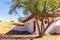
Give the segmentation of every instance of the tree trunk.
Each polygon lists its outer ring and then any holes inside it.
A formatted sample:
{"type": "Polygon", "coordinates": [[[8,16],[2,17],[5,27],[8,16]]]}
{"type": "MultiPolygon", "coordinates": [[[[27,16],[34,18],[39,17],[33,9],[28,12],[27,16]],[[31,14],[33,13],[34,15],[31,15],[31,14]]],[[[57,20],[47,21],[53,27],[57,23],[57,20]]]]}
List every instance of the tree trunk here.
{"type": "Polygon", "coordinates": [[[15,13],[20,17],[21,17],[16,10],[15,13]]]}
{"type": "Polygon", "coordinates": [[[38,22],[37,17],[35,17],[36,19],[36,23],[38,28],[39,34],[39,38],[41,34],[40,29],[38,22]]]}
{"type": "Polygon", "coordinates": [[[41,35],[43,33],[44,27],[43,18],[40,19],[42,19],[41,22],[41,35]]]}
{"type": "Polygon", "coordinates": [[[41,21],[41,25],[40,36],[41,36],[44,30],[44,25],[42,16],[40,20],[40,18],[36,18],[40,21],[41,21]]]}

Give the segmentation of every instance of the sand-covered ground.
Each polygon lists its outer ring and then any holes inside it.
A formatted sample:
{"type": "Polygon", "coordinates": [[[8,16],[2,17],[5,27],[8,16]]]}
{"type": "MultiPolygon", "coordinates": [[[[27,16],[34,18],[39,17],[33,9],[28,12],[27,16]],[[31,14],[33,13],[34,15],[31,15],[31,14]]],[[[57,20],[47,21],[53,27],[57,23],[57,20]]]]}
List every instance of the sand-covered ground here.
{"type": "MultiPolygon", "coordinates": [[[[38,38],[32,39],[33,40],[60,40],[60,35],[49,35],[45,36],[41,37],[43,38],[38,38]]],[[[6,38],[8,39],[6,39],[5,38],[0,40],[4,40],[31,40],[31,39],[22,39],[24,38],[20,39],[22,38],[17,39],[9,38],[11,39],[6,38]]]]}
{"type": "Polygon", "coordinates": [[[16,25],[12,25],[14,24],[18,24],[22,25],[24,23],[18,22],[0,22],[0,34],[5,34],[14,28],[16,25]]]}
{"type": "Polygon", "coordinates": [[[46,35],[48,36],[44,36],[41,38],[36,38],[32,40],[60,40],[60,35],[46,35]]]}

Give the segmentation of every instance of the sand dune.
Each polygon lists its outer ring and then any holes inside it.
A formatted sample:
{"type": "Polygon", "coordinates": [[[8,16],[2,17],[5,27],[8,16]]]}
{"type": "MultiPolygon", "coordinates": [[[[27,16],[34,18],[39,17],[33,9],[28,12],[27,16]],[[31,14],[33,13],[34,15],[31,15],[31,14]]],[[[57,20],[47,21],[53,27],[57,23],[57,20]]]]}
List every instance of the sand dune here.
{"type": "MultiPolygon", "coordinates": [[[[0,22],[0,34],[5,34],[11,30],[15,27],[17,26],[12,24],[15,23],[16,25],[16,22],[0,22]]],[[[21,24],[22,25],[24,23],[18,22],[17,23],[17,24],[21,24]]]]}

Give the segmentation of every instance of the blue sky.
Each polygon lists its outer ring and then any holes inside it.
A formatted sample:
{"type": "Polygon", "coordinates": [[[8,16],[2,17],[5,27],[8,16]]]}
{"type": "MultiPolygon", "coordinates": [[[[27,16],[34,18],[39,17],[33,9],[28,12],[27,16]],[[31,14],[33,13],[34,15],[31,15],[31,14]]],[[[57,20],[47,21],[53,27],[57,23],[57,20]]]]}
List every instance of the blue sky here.
{"type": "MultiPolygon", "coordinates": [[[[6,21],[7,23],[8,21],[14,20],[16,23],[18,20],[17,20],[18,16],[14,14],[11,15],[9,15],[9,10],[10,10],[10,4],[7,4],[8,2],[11,2],[11,0],[0,0],[0,20],[2,20],[2,21],[6,21]],[[9,1],[7,2],[7,1],[9,1]]],[[[24,15],[22,14],[23,13],[23,9],[21,8],[20,11],[18,11],[20,13],[20,16],[22,16],[23,17],[24,15]]]]}

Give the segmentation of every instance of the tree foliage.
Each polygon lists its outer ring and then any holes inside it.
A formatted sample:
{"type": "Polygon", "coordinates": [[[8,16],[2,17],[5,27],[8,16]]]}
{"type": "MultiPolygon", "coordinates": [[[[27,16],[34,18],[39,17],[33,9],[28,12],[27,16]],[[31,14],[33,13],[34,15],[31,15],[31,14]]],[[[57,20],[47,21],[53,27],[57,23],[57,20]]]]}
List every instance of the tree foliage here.
{"type": "Polygon", "coordinates": [[[1,20],[0,20],[1,23],[3,21],[1,20]]]}
{"type": "Polygon", "coordinates": [[[33,14],[38,14],[42,13],[43,15],[44,5],[45,4],[46,7],[45,8],[46,12],[51,11],[54,9],[57,10],[55,9],[60,7],[60,0],[45,0],[44,1],[42,0],[12,0],[12,2],[11,9],[9,13],[11,14],[15,11],[17,10],[15,9],[18,9],[22,7],[24,8],[24,14],[28,14],[28,12],[31,12],[33,14]],[[46,5],[45,2],[45,1],[46,1],[46,5]]]}
{"type": "Polygon", "coordinates": [[[18,20],[18,22],[22,22],[27,18],[21,17],[19,17],[18,20]]]}
{"type": "Polygon", "coordinates": [[[12,19],[10,22],[14,22],[12,19]]]}

